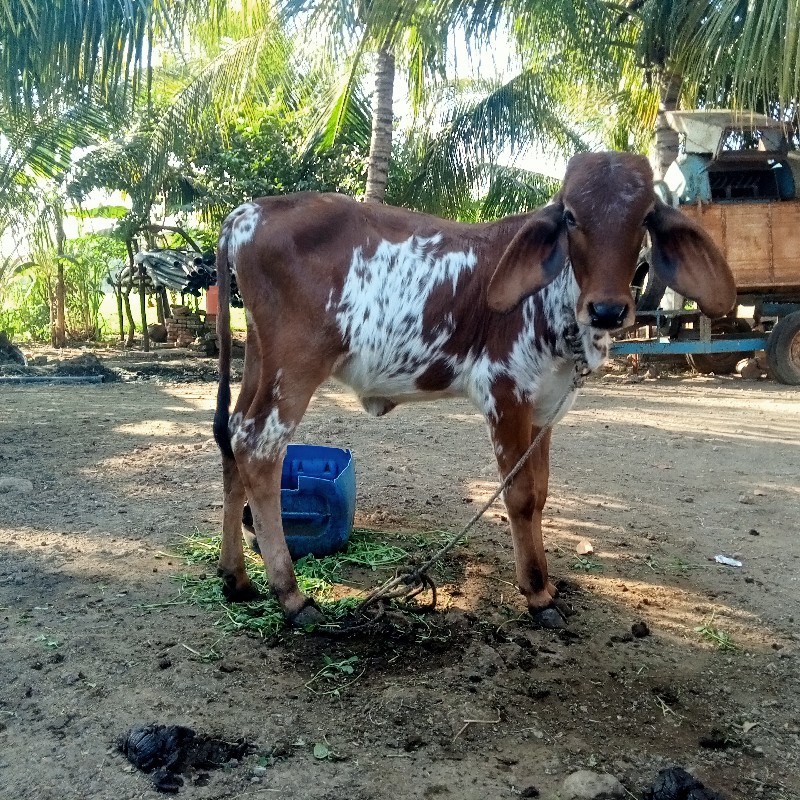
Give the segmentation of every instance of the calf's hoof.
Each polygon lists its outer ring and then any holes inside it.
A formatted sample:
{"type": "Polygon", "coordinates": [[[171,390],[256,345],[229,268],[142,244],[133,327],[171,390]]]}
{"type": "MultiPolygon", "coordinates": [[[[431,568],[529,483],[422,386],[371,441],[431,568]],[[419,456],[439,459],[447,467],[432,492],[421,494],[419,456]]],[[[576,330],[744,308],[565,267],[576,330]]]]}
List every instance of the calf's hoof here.
{"type": "Polygon", "coordinates": [[[546,608],[536,610],[530,609],[531,616],[535,624],[542,629],[555,630],[562,630],[568,628],[566,620],[557,607],[554,604],[546,608]]]}
{"type": "Polygon", "coordinates": [[[312,598],[306,598],[304,603],[297,611],[292,614],[286,613],[287,619],[292,626],[299,627],[303,627],[311,625],[320,625],[326,623],[326,618],[317,604],[312,598]]]}
{"type": "Polygon", "coordinates": [[[218,576],[222,578],[222,592],[226,600],[230,602],[246,602],[261,599],[262,595],[256,588],[248,578],[245,582],[238,581],[235,575],[218,570],[218,576]]]}

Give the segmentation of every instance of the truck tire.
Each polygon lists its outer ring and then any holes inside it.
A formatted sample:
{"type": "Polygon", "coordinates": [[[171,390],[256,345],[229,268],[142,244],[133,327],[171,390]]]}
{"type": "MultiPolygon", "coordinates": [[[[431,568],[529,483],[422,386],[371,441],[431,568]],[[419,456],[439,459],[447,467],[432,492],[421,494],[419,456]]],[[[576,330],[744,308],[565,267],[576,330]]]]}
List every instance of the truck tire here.
{"type": "Polygon", "coordinates": [[[791,385],[800,385],[800,311],[796,311],[779,320],[774,327],[767,342],[766,349],[767,365],[772,376],[781,383],[791,385]]]}
{"type": "Polygon", "coordinates": [[[658,309],[668,286],[656,274],[645,261],[637,270],[637,276],[640,288],[637,300],[636,309],[637,312],[645,312],[654,311],[658,309]]]}
{"type": "MultiPolygon", "coordinates": [[[[753,357],[753,351],[741,351],[737,352],[703,353],[687,354],[687,361],[696,371],[702,374],[708,374],[713,373],[717,375],[730,374],[734,372],[739,361],[753,357]]],[[[711,322],[711,334],[748,333],[752,330],[750,326],[744,319],[736,318],[725,318],[711,322]]]]}

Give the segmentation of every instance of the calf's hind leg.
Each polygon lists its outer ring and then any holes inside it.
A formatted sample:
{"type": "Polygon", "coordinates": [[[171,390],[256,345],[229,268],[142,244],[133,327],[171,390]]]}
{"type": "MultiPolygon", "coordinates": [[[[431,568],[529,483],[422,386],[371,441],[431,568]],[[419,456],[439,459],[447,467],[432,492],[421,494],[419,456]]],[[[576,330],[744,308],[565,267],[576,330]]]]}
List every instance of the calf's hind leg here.
{"type": "Polygon", "coordinates": [[[217,573],[223,580],[222,592],[228,601],[239,602],[255,599],[260,596],[246,572],[242,540],[242,510],[246,497],[245,489],[235,460],[223,454],[223,533],[217,573]]]}
{"type": "MultiPolygon", "coordinates": [[[[259,596],[246,571],[242,542],[242,511],[246,499],[245,488],[235,459],[226,454],[223,449],[222,453],[223,473],[223,533],[217,573],[223,580],[223,593],[228,601],[247,601],[259,596]]],[[[243,380],[234,411],[240,414],[250,406],[257,392],[260,373],[260,349],[253,326],[249,324],[248,329],[243,380]]]]}
{"type": "Polygon", "coordinates": [[[256,537],[271,587],[278,599],[288,620],[297,626],[322,622],[324,618],[311,599],[300,593],[282,526],[280,498],[282,464],[288,442],[302,417],[313,393],[322,378],[302,363],[296,370],[263,370],[258,391],[245,415],[234,415],[231,421],[233,450],[252,513],[256,537]]]}

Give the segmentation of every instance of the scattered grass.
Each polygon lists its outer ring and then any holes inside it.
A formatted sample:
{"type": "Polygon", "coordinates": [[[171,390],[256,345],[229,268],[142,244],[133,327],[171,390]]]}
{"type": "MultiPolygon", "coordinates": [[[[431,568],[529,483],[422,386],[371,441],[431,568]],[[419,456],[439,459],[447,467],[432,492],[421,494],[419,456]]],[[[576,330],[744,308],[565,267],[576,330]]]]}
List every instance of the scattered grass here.
{"type": "Polygon", "coordinates": [[[355,655],[336,661],[327,655],[323,655],[323,667],[314,674],[310,680],[305,683],[305,687],[315,694],[339,697],[343,689],[359,680],[364,673],[365,667],[353,678],[356,667],[360,661],[359,657],[355,655]],[[324,680],[329,687],[323,690],[314,685],[324,680]]]}
{"type": "Polygon", "coordinates": [[[670,562],[666,568],[675,574],[687,575],[691,569],[697,568],[679,557],[674,557],[670,562]]]}
{"type": "MultiPolygon", "coordinates": [[[[416,547],[423,548],[437,549],[449,542],[453,535],[453,532],[442,529],[434,529],[422,532],[417,532],[411,535],[411,539],[416,547]]],[[[465,546],[469,544],[469,536],[465,536],[459,541],[459,546],[465,546]]]]}
{"type": "Polygon", "coordinates": [[[326,738],[323,735],[323,740],[314,744],[312,752],[315,759],[320,760],[325,760],[338,761],[345,760],[346,757],[334,751],[331,747],[326,738]]]}
{"type": "Polygon", "coordinates": [[[603,571],[604,567],[602,563],[594,559],[584,556],[577,556],[574,561],[570,564],[570,568],[575,571],[594,572],[598,572],[603,571]]]}
{"type": "Polygon", "coordinates": [[[714,625],[715,614],[713,612],[708,620],[699,626],[695,627],[695,631],[701,634],[702,637],[716,645],[720,650],[727,651],[737,651],[738,647],[728,633],[714,625]]]}
{"type": "Polygon", "coordinates": [[[662,563],[652,556],[648,555],[645,560],[646,565],[655,573],[668,572],[678,575],[687,576],[691,570],[700,569],[701,565],[689,563],[677,556],[666,563],[662,563]]]}
{"type": "MultiPolygon", "coordinates": [[[[295,562],[295,570],[300,590],[314,598],[320,605],[327,618],[334,621],[345,617],[359,603],[359,598],[353,596],[332,600],[334,584],[342,581],[342,571],[345,567],[375,570],[382,570],[406,560],[409,554],[404,548],[375,540],[377,532],[357,527],[352,531],[348,545],[344,551],[321,558],[307,556],[295,562]]],[[[262,636],[277,635],[284,627],[284,616],[277,599],[271,596],[262,560],[259,555],[245,547],[245,557],[248,573],[256,588],[265,596],[261,599],[245,603],[227,603],[222,592],[222,580],[214,576],[183,573],[173,576],[181,585],[181,601],[221,612],[216,624],[225,632],[246,631],[262,636]]],[[[221,535],[204,535],[199,532],[185,537],[178,549],[187,566],[215,565],[218,558],[221,540],[221,535]]]]}

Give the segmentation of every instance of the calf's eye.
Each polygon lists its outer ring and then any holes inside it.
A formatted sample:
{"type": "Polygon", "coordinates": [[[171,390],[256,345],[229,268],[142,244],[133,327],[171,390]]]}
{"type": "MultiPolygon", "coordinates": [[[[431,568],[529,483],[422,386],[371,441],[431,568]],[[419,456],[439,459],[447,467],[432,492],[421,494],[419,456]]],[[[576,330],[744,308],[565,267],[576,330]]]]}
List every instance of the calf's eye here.
{"type": "Polygon", "coordinates": [[[575,227],[577,224],[576,218],[572,212],[568,210],[564,210],[563,219],[567,226],[571,227],[575,227]]]}

